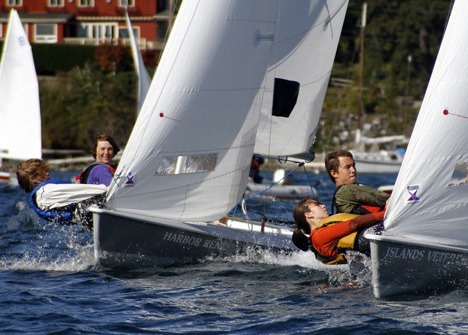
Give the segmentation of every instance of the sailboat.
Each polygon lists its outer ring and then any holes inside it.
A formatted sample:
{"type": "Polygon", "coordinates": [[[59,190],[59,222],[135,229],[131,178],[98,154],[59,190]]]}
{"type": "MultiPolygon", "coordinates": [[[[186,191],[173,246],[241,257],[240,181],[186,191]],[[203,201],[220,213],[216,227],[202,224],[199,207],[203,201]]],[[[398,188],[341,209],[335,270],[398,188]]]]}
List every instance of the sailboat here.
{"type": "Polygon", "coordinates": [[[398,173],[401,167],[406,150],[408,139],[403,135],[382,136],[373,138],[365,137],[361,136],[359,128],[357,131],[355,148],[351,150],[356,164],[356,170],[360,173],[398,173]]]}
{"type": "Polygon", "coordinates": [[[465,22],[468,12],[468,2],[455,0],[432,74],[388,207],[384,223],[384,232],[380,235],[371,235],[367,236],[371,241],[371,252],[374,296],[382,298],[406,294],[423,294],[466,287],[468,275],[468,149],[468,68],[466,60],[468,52],[468,27],[465,22]]]}
{"type": "Polygon", "coordinates": [[[226,219],[226,215],[240,202],[245,191],[253,152],[279,156],[310,157],[321,111],[347,7],[348,1],[324,0],[278,1],[195,0],[183,2],[157,70],[108,192],[105,208],[93,208],[95,257],[103,267],[161,266],[195,261],[211,256],[230,256],[249,249],[267,249],[279,252],[290,252],[296,249],[291,242],[292,226],[262,221],[226,219]],[[273,141],[266,146],[267,131],[273,141]]]}
{"type": "Polygon", "coordinates": [[[133,30],[129,16],[127,11],[125,11],[127,28],[131,46],[132,54],[135,66],[135,70],[137,74],[138,82],[138,95],[137,99],[138,101],[137,114],[138,114],[142,106],[151,83],[151,78],[145,67],[141,53],[133,30]]]}
{"type": "Polygon", "coordinates": [[[32,158],[41,158],[42,152],[40,106],[39,99],[38,82],[31,47],[18,14],[15,9],[10,11],[9,22],[0,63],[0,113],[2,121],[0,125],[0,161],[2,169],[0,173],[0,182],[17,183],[16,177],[12,171],[12,165],[14,161],[32,158]]]}

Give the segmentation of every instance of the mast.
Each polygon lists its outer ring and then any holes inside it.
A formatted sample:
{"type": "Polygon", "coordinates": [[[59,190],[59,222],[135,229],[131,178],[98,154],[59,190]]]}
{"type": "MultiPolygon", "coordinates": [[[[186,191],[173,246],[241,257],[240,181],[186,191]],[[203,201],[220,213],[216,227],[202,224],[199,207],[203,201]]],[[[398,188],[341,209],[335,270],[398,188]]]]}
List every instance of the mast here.
{"type": "MultiPolygon", "coordinates": [[[[357,116],[356,115],[357,122],[357,132],[360,133],[362,126],[362,119],[364,107],[362,98],[363,82],[364,53],[364,38],[366,22],[367,2],[363,2],[362,15],[360,27],[360,44],[359,61],[358,84],[358,93],[357,116]]],[[[358,136],[355,137],[358,138],[358,136]]]]}

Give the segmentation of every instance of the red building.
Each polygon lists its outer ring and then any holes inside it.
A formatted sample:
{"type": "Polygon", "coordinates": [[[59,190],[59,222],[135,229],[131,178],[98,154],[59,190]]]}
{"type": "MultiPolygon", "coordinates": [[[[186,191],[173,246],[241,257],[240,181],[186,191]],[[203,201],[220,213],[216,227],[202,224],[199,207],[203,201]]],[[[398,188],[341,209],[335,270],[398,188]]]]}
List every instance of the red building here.
{"type": "Polygon", "coordinates": [[[17,9],[31,43],[54,43],[87,44],[95,45],[105,43],[116,44],[120,42],[127,43],[127,29],[125,19],[125,11],[127,10],[141,48],[151,50],[160,50],[173,20],[172,14],[175,0],[0,0],[0,40],[5,37],[10,9],[17,9]]]}

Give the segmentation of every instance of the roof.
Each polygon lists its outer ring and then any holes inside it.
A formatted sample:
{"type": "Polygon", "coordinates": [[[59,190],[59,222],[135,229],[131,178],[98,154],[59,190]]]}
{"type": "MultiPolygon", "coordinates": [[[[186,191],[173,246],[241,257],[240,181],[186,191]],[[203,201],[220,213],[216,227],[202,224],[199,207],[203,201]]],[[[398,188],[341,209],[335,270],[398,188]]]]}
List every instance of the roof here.
{"type": "MultiPolygon", "coordinates": [[[[125,21],[125,16],[80,16],[80,15],[75,18],[79,21],[113,21],[111,22],[120,21],[125,21]]],[[[155,16],[130,16],[130,20],[133,22],[148,21],[155,21],[155,16]]]]}
{"type": "MultiPolygon", "coordinates": [[[[68,13],[18,13],[22,22],[25,23],[65,23],[69,21],[74,17],[74,14],[68,13]]],[[[0,13],[0,23],[8,22],[9,17],[9,13],[0,13]]]]}

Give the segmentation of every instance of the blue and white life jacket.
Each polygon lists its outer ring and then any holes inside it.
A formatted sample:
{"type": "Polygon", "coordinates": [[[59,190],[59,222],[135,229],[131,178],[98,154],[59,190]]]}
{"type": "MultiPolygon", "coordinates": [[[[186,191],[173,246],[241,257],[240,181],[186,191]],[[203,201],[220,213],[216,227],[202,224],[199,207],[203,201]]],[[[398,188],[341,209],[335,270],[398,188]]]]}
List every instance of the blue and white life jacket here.
{"type": "Polygon", "coordinates": [[[65,184],[66,182],[58,180],[46,180],[35,187],[30,194],[29,199],[29,203],[32,209],[42,218],[46,220],[60,223],[64,223],[71,220],[73,217],[73,212],[76,205],[69,205],[62,207],[57,208],[50,210],[43,210],[38,207],[36,200],[36,194],[38,190],[47,184],[65,184]]]}

